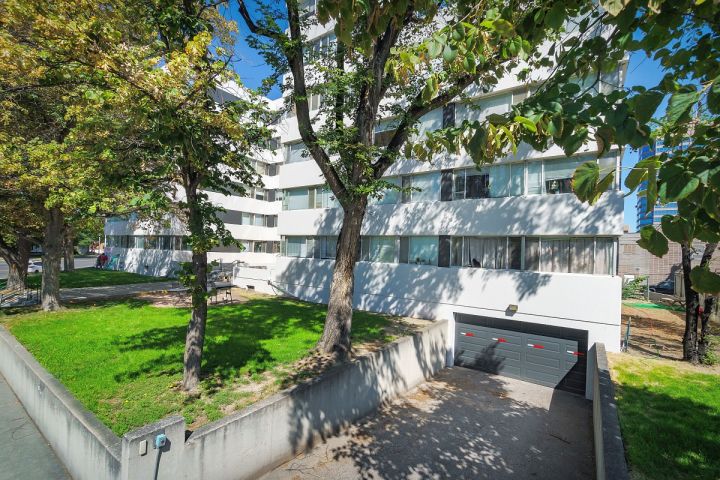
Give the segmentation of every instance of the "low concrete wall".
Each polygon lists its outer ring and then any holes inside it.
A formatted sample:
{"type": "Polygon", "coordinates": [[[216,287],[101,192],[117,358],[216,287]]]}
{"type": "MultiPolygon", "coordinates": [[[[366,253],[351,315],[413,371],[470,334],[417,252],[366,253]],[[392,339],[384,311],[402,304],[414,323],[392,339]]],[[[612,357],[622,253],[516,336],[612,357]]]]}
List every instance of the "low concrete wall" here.
{"type": "Polygon", "coordinates": [[[0,371],[29,414],[72,476],[76,479],[94,479],[113,480],[119,478],[121,467],[120,457],[121,449],[120,439],[90,412],[56,379],[40,366],[28,351],[4,328],[0,325],[0,371]]]}
{"type": "Polygon", "coordinates": [[[271,270],[267,268],[253,268],[236,265],[233,269],[233,284],[239,287],[251,289],[263,293],[274,295],[281,293],[270,283],[271,275],[271,270]]]}
{"type": "Polygon", "coordinates": [[[624,446],[618,416],[614,385],[611,378],[604,343],[596,343],[590,353],[595,360],[594,377],[593,421],[596,469],[596,480],[629,480],[628,466],[625,457],[624,446]]]}
{"type": "Polygon", "coordinates": [[[427,380],[447,365],[452,339],[449,321],[440,321],[413,335],[397,340],[381,350],[350,363],[339,366],[308,382],[286,390],[234,414],[202,427],[185,439],[186,426],[183,418],[175,415],[128,433],[120,439],[87,410],[53,377],[40,366],[9,332],[0,327],[0,370],[27,410],[75,479],[134,480],[144,478],[201,480],[246,479],[255,478],[313,446],[318,440],[336,433],[356,420],[372,412],[381,404],[427,380]],[[167,436],[167,444],[159,450],[152,448],[158,433],[167,436]]]}

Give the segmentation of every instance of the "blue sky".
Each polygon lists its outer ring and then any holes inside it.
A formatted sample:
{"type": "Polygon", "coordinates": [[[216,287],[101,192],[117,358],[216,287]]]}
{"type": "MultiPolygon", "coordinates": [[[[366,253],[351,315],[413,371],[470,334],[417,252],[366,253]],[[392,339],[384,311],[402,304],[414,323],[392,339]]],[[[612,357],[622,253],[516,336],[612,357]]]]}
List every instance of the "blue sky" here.
{"type": "MultiPolygon", "coordinates": [[[[224,13],[228,16],[238,22],[240,33],[236,47],[237,59],[235,69],[244,84],[252,89],[260,86],[263,79],[270,75],[270,68],[265,64],[263,59],[251,48],[247,45],[245,38],[249,32],[238,12],[236,1],[231,1],[229,9],[224,13]]],[[[657,85],[662,78],[663,74],[659,63],[641,53],[635,53],[630,58],[625,85],[628,88],[639,85],[649,88],[657,85]]],[[[635,205],[637,198],[634,193],[625,198],[625,216],[624,223],[630,227],[630,231],[635,231],[636,223],[635,205]]],[[[623,170],[623,180],[628,170],[638,162],[638,152],[629,147],[625,150],[622,162],[623,170]]],[[[272,98],[277,98],[281,95],[279,89],[275,87],[268,96],[272,98]]],[[[665,103],[659,109],[659,115],[665,110],[665,103]]],[[[251,1],[248,9],[253,10],[251,1]]]]}

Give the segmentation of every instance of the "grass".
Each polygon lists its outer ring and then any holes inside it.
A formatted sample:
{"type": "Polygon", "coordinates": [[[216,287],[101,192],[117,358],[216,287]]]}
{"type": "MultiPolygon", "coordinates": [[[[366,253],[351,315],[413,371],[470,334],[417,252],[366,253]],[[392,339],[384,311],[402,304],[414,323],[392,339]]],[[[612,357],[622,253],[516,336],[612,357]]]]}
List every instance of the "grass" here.
{"type": "Polygon", "coordinates": [[[633,476],[638,479],[720,479],[720,376],[673,361],[644,359],[623,355],[613,357],[613,373],[618,385],[618,406],[623,436],[633,476]]]}
{"type": "MultiPolygon", "coordinates": [[[[257,392],[256,383],[268,378],[275,379],[270,387],[278,390],[289,366],[307,355],[321,334],[326,310],[325,306],[272,297],[258,297],[244,303],[210,308],[209,312],[202,369],[205,375],[201,385],[201,395],[196,398],[186,396],[176,388],[182,377],[182,358],[189,311],[185,308],[160,308],[138,300],[115,301],[93,306],[75,306],[57,313],[38,312],[5,317],[4,322],[21,343],[89,409],[119,435],[173,413],[182,413],[188,423],[197,425],[220,418],[231,411],[237,410],[268,394],[267,380],[262,392],[257,392]]],[[[353,342],[389,340],[382,328],[390,323],[388,317],[356,311],[353,320],[353,342]]]]}
{"type": "Polygon", "coordinates": [[[685,310],[683,307],[675,305],[667,305],[659,303],[647,302],[643,302],[623,300],[623,304],[628,306],[637,308],[654,309],[660,309],[674,311],[684,312],[685,310]]]}
{"type": "MultiPolygon", "coordinates": [[[[104,270],[92,268],[83,268],[70,272],[60,272],[60,288],[75,288],[132,284],[156,282],[165,280],[165,278],[142,275],[134,273],[120,271],[104,270]]],[[[28,274],[27,281],[28,288],[39,288],[41,281],[41,274],[28,274]]]]}

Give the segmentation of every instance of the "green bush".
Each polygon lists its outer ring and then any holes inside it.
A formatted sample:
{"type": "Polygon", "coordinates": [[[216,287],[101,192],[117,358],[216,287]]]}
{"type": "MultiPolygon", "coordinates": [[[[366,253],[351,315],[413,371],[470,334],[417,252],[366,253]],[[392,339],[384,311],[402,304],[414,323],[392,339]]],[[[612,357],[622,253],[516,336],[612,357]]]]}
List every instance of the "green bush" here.
{"type": "Polygon", "coordinates": [[[718,347],[720,344],[720,336],[714,335],[708,335],[708,345],[704,355],[700,362],[706,365],[717,365],[720,361],[720,356],[717,351],[718,347]]]}
{"type": "Polygon", "coordinates": [[[646,292],[647,276],[639,276],[631,280],[623,283],[622,292],[622,299],[646,299],[646,292]]]}

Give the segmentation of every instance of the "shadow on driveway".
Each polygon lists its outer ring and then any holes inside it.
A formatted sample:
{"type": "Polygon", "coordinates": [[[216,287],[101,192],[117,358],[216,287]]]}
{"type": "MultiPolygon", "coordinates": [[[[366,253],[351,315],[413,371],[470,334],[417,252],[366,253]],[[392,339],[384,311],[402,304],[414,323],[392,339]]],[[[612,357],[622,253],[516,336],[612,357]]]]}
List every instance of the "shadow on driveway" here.
{"type": "Polygon", "coordinates": [[[263,479],[424,479],[428,478],[549,479],[594,479],[591,402],[579,396],[516,380],[467,369],[456,367],[441,371],[435,378],[388,405],[339,436],[331,438],[266,475],[263,479]]]}

